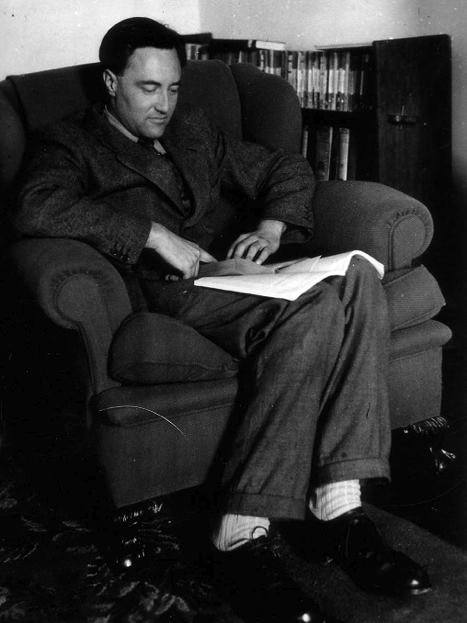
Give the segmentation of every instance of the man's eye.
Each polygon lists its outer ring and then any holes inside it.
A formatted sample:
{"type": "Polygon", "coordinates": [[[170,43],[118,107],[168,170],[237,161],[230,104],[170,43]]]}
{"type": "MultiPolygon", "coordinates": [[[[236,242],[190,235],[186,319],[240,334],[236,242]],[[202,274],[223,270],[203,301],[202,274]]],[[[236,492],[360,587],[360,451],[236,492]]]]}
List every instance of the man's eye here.
{"type": "Polygon", "coordinates": [[[143,92],[147,94],[151,94],[155,92],[156,91],[156,87],[142,87],[143,92]]]}
{"type": "Polygon", "coordinates": [[[178,94],[179,90],[179,87],[177,86],[175,86],[170,88],[170,93],[176,95],[174,94],[178,94]]]}

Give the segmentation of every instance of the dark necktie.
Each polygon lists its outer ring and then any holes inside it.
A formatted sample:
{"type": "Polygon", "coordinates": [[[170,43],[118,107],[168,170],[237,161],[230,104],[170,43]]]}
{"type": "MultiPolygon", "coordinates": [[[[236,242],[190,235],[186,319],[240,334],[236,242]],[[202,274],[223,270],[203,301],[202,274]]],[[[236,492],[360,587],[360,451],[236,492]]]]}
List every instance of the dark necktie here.
{"type": "Polygon", "coordinates": [[[146,137],[141,137],[138,139],[138,143],[143,147],[148,150],[149,150],[155,155],[161,156],[165,155],[165,154],[157,150],[154,145],[154,139],[153,139],[146,137]]]}
{"type": "Polygon", "coordinates": [[[175,184],[174,190],[176,191],[179,196],[185,212],[186,214],[190,214],[192,210],[190,195],[182,177],[178,169],[167,155],[166,153],[159,152],[154,145],[154,140],[147,137],[139,137],[138,142],[141,146],[150,151],[154,156],[164,157],[163,162],[161,159],[160,164],[165,163],[167,167],[168,179],[175,184]]]}

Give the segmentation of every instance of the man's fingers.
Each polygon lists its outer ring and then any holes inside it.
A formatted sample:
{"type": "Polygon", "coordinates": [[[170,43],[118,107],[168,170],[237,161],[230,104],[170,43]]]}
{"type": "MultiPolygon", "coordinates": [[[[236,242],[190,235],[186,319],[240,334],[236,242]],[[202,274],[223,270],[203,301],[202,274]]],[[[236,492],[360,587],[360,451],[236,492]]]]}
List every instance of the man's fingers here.
{"type": "MultiPolygon", "coordinates": [[[[236,257],[243,258],[258,262],[260,256],[263,251],[269,247],[269,242],[265,239],[256,235],[251,235],[240,242],[238,239],[231,249],[226,257],[236,257]]],[[[271,253],[268,250],[266,257],[271,253]]],[[[261,260],[264,261],[265,258],[261,260]]]]}
{"type": "Polygon", "coordinates": [[[246,259],[255,260],[256,257],[264,247],[266,243],[263,241],[258,240],[249,245],[249,246],[246,251],[245,256],[246,259]]]}
{"type": "Polygon", "coordinates": [[[235,242],[230,248],[228,252],[226,257],[229,259],[230,258],[232,258],[236,256],[239,257],[238,251],[239,243],[240,242],[236,241],[235,242]]]}
{"type": "Polygon", "coordinates": [[[226,255],[227,258],[238,257],[242,257],[248,242],[247,239],[253,234],[249,233],[244,233],[246,234],[242,234],[233,242],[226,255]]]}
{"type": "Polygon", "coordinates": [[[269,256],[271,254],[269,248],[265,247],[254,261],[258,264],[263,264],[269,256]]]}
{"type": "Polygon", "coordinates": [[[252,244],[254,244],[258,242],[256,237],[252,238],[249,237],[250,235],[246,236],[243,236],[241,241],[240,237],[232,246],[232,252],[230,256],[231,257],[245,258],[247,253],[252,244]]]}

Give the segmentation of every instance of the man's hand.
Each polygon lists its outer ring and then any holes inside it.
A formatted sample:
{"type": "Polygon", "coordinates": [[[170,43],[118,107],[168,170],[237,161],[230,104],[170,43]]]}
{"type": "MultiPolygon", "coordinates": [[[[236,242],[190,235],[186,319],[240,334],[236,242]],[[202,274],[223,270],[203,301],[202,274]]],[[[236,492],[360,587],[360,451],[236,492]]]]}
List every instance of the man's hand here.
{"type": "MultiPolygon", "coordinates": [[[[197,276],[200,262],[216,262],[214,257],[202,249],[195,243],[182,238],[165,227],[163,225],[153,222],[149,236],[146,244],[146,248],[150,248],[160,255],[168,264],[174,268],[174,273],[179,273],[183,279],[186,279],[197,276]]],[[[178,275],[175,274],[168,277],[172,280],[179,279],[178,275]]]]}
{"type": "Polygon", "coordinates": [[[276,220],[266,219],[261,221],[255,231],[240,235],[231,246],[227,254],[227,258],[242,258],[249,259],[258,264],[262,264],[271,255],[279,249],[281,237],[286,228],[285,223],[276,220]]]}

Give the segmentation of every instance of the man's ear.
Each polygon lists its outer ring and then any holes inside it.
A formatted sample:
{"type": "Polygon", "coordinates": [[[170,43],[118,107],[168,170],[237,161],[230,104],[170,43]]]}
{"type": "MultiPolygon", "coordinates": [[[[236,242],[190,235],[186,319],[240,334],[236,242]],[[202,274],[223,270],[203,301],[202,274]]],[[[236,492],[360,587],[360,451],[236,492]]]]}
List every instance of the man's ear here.
{"type": "Polygon", "coordinates": [[[109,69],[105,69],[103,73],[103,78],[106,88],[108,95],[112,97],[115,96],[118,82],[117,76],[109,69]]]}

